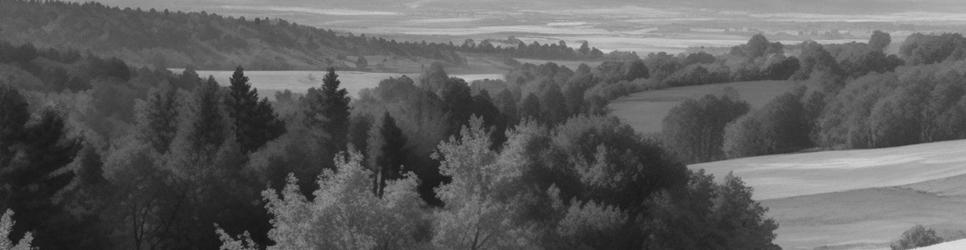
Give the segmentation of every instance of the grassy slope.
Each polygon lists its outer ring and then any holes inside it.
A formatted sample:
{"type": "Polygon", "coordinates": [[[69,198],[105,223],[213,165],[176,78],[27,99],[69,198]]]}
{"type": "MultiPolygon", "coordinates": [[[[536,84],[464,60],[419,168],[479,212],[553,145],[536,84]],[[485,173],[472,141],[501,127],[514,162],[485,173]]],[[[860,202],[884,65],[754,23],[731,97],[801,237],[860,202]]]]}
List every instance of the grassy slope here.
{"type": "Polygon", "coordinates": [[[935,228],[947,236],[963,237],[961,230],[966,230],[966,140],[959,140],[880,149],[819,152],[755,157],[691,165],[695,169],[702,168],[720,177],[732,171],[755,189],[755,197],[771,208],[768,215],[780,223],[777,242],[786,249],[810,249],[829,245],[831,249],[873,249],[885,247],[905,230],[916,224],[924,224],[935,228]]]}
{"type": "Polygon", "coordinates": [[[631,126],[640,133],[647,134],[661,132],[663,120],[671,109],[679,103],[689,98],[697,98],[709,94],[720,94],[724,88],[729,87],[736,89],[744,100],[748,102],[754,108],[761,107],[774,97],[784,93],[797,84],[789,81],[753,81],[681,87],[652,91],[648,91],[637,93],[612,101],[609,106],[613,114],[631,126]]]}

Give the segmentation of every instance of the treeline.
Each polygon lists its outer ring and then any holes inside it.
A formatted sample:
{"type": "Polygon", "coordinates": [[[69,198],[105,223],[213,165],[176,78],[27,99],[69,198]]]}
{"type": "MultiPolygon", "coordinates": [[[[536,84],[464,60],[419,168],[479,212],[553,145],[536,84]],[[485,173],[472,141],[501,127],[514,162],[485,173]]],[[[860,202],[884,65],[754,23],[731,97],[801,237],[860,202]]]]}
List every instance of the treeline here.
{"type": "Polygon", "coordinates": [[[513,44],[509,46],[494,45],[488,38],[477,44],[473,39],[466,39],[463,44],[458,47],[461,51],[478,53],[499,54],[507,55],[518,58],[528,58],[554,60],[554,59],[561,60],[600,59],[604,58],[605,54],[597,48],[591,47],[587,41],[582,42],[580,47],[576,49],[572,48],[564,41],[560,41],[556,44],[549,43],[545,44],[541,44],[535,41],[528,44],[520,40],[511,37],[507,42],[513,44]]]}
{"type": "Polygon", "coordinates": [[[733,176],[717,184],[709,174],[689,171],[655,142],[638,136],[633,130],[586,101],[596,90],[622,82],[644,81],[647,73],[641,62],[627,62],[615,72],[583,67],[575,72],[552,64],[525,66],[511,74],[527,75],[490,98],[488,91],[451,77],[436,64],[416,79],[405,77],[386,80],[351,101],[333,69],[326,74],[323,85],[302,94],[280,93],[275,103],[258,96],[239,67],[226,88],[187,69],[182,75],[130,67],[118,59],[103,59],[88,55],[4,44],[0,49],[0,143],[1,208],[15,210],[10,238],[19,240],[30,231],[33,245],[46,249],[186,249],[239,248],[255,245],[281,249],[332,248],[636,248],[773,249],[775,222],[763,218],[765,209],[751,199],[751,190],[733,176]],[[567,85],[588,89],[567,101],[567,85]],[[45,72],[64,71],[66,78],[44,78],[45,72]],[[228,235],[241,235],[241,242],[228,235]]]}
{"type": "Polygon", "coordinates": [[[904,61],[895,55],[886,55],[883,50],[891,41],[889,34],[877,31],[870,39],[870,43],[856,43],[824,45],[809,41],[792,47],[801,51],[797,56],[786,55],[786,46],[780,43],[768,41],[766,37],[760,34],[755,35],[745,44],[732,47],[730,53],[723,55],[713,55],[703,52],[687,54],[671,55],[664,53],[653,53],[644,58],[645,63],[650,68],[655,81],[659,81],[662,86],[671,87],[731,82],[769,80],[804,80],[809,78],[814,71],[826,71],[845,76],[856,77],[872,72],[883,72],[892,71],[904,61]]]}
{"type": "Polygon", "coordinates": [[[365,69],[369,64],[363,56],[439,61],[455,65],[465,64],[467,59],[460,54],[467,52],[484,52],[516,57],[575,60],[602,57],[599,53],[580,53],[576,49],[534,43],[526,46],[502,48],[475,47],[470,48],[449,43],[436,43],[401,41],[334,31],[296,24],[282,19],[227,17],[205,12],[187,12],[151,9],[147,10],[111,7],[95,2],[73,2],[26,0],[2,0],[0,4],[0,34],[9,42],[35,44],[42,47],[69,48],[91,51],[95,54],[121,58],[131,64],[182,68],[192,66],[208,69],[230,69],[237,65],[247,65],[251,68],[263,70],[308,69],[323,65],[334,67],[365,69]]]}
{"type": "Polygon", "coordinates": [[[690,100],[677,107],[665,120],[665,143],[689,162],[713,161],[728,158],[792,152],[815,147],[832,149],[875,148],[966,138],[966,131],[958,125],[966,121],[966,101],[963,97],[966,78],[965,63],[954,53],[963,45],[959,34],[926,35],[914,34],[905,41],[899,56],[885,55],[882,51],[891,41],[887,33],[875,32],[868,43],[853,43],[822,46],[809,41],[802,45],[801,65],[811,69],[798,88],[773,99],[763,107],[750,111],[737,95],[710,96],[697,100],[690,100]]]}

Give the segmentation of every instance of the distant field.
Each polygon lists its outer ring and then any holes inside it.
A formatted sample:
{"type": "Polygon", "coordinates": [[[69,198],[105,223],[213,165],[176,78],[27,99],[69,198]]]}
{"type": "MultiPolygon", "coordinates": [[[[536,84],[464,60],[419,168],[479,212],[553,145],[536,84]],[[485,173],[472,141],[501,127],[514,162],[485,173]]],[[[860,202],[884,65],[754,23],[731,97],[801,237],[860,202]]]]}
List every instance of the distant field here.
{"type": "Polygon", "coordinates": [[[779,222],[777,243],[786,249],[811,249],[824,246],[837,246],[830,249],[881,249],[907,229],[916,224],[922,224],[935,228],[943,234],[961,237],[966,229],[966,140],[959,140],[879,149],[834,151],[765,156],[689,165],[693,169],[705,169],[719,178],[731,171],[755,189],[754,197],[770,208],[768,215],[779,222]]]}
{"type": "Polygon", "coordinates": [[[751,82],[739,82],[670,88],[661,90],[640,92],[612,101],[609,106],[615,116],[627,123],[640,133],[647,134],[660,132],[662,128],[662,121],[673,107],[689,98],[698,98],[705,95],[723,93],[723,88],[732,87],[738,91],[742,99],[748,102],[754,108],[761,107],[774,97],[784,93],[796,85],[793,81],[753,81],[751,82]]]}

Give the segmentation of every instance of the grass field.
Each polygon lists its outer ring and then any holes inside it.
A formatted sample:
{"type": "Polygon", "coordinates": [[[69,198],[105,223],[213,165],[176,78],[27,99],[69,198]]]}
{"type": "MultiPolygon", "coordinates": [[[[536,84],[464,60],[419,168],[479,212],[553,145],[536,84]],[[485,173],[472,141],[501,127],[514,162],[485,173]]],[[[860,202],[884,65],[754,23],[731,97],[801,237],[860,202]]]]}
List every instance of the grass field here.
{"type": "Polygon", "coordinates": [[[884,249],[905,230],[916,224],[923,224],[937,229],[944,237],[962,238],[966,229],[966,140],[959,140],[879,149],[835,151],[779,155],[746,158],[692,165],[691,169],[705,169],[719,178],[731,171],[755,189],[754,197],[770,208],[768,215],[779,222],[777,243],[786,249],[813,249],[820,246],[829,249],[884,249]]]}
{"type": "Polygon", "coordinates": [[[637,93],[612,101],[609,106],[613,114],[631,126],[640,133],[647,134],[660,132],[662,128],[662,121],[673,107],[689,98],[697,98],[709,94],[721,94],[726,87],[732,87],[738,91],[742,99],[746,101],[754,108],[761,107],[773,98],[788,91],[797,84],[790,81],[753,81],[751,82],[738,82],[671,88],[637,93]]]}

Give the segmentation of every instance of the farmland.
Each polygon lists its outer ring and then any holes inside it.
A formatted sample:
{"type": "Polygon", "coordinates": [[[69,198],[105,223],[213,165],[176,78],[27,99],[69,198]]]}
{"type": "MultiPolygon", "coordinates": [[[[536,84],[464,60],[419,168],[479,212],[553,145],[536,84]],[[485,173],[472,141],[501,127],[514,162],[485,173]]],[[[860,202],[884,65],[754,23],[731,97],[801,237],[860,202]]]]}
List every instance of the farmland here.
{"type": "Polygon", "coordinates": [[[945,237],[960,238],[966,225],[966,184],[966,167],[966,141],[960,140],[878,149],[833,151],[778,155],[746,158],[691,165],[691,169],[704,169],[720,178],[731,171],[755,189],[754,197],[771,209],[767,215],[776,219],[781,226],[777,231],[777,243],[786,249],[809,249],[826,246],[833,249],[876,248],[888,247],[888,243],[898,237],[903,231],[918,223],[934,228],[945,237]]]}

